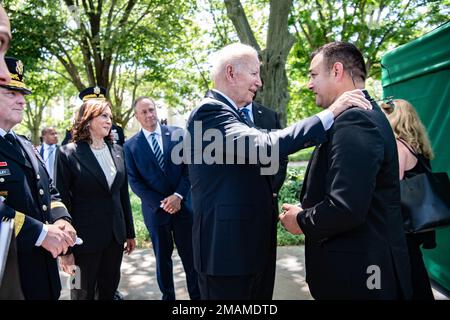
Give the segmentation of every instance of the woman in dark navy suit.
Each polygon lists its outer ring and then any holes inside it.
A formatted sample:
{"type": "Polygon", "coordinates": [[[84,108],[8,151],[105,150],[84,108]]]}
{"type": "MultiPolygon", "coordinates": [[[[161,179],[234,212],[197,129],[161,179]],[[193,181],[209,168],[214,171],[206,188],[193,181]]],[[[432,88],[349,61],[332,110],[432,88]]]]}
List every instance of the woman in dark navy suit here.
{"type": "Polygon", "coordinates": [[[77,265],[81,281],[80,287],[71,289],[71,299],[75,300],[94,299],[108,299],[112,300],[120,279],[120,268],[124,249],[128,254],[135,249],[135,236],[122,148],[116,144],[111,144],[110,133],[112,122],[112,116],[110,103],[103,99],[90,99],[83,103],[77,116],[72,130],[73,142],[62,147],[57,157],[57,185],[64,203],[72,214],[73,223],[78,231],[78,236],[85,242],[81,245],[74,247],[73,253],[61,259],[62,268],[67,272],[73,272],[70,266],[77,265]]]}

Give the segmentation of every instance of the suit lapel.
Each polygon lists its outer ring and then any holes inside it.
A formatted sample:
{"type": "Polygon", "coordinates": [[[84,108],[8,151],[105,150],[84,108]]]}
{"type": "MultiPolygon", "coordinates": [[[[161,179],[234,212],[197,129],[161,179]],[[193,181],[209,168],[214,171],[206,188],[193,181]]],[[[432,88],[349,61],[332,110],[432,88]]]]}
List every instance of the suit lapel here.
{"type": "Polygon", "coordinates": [[[114,163],[116,168],[116,175],[112,185],[111,186],[111,191],[115,188],[117,183],[121,180],[122,176],[125,172],[124,164],[124,160],[122,156],[122,154],[114,145],[110,146],[108,145],[114,163]]]}
{"type": "Polygon", "coordinates": [[[311,177],[310,172],[315,170],[315,168],[317,164],[319,151],[318,151],[321,146],[322,145],[318,145],[314,150],[308,163],[304,178],[300,195],[300,202],[302,203],[307,200],[307,193],[308,187],[311,183],[310,179],[311,177]]]}
{"type": "Polygon", "coordinates": [[[23,155],[18,152],[11,144],[2,137],[0,139],[0,151],[3,155],[16,162],[24,166],[31,168],[31,165],[26,160],[23,155]]]}
{"type": "Polygon", "coordinates": [[[101,167],[90,148],[87,142],[78,142],[77,144],[78,146],[74,155],[83,166],[93,175],[106,191],[111,192],[109,187],[105,176],[101,167]]]}
{"type": "Polygon", "coordinates": [[[165,126],[161,126],[162,141],[163,149],[163,153],[165,170],[167,171],[168,166],[170,157],[170,154],[169,149],[171,141],[170,140],[170,133],[167,127],[165,126]]]}
{"type": "Polygon", "coordinates": [[[258,128],[264,128],[263,123],[263,113],[264,111],[255,103],[253,103],[252,106],[252,112],[255,126],[258,128]]]}
{"type": "MultiPolygon", "coordinates": [[[[36,156],[33,145],[28,141],[19,136],[17,136],[17,140],[18,142],[21,146],[28,156],[28,159],[31,163],[31,165],[36,174],[39,173],[39,164],[37,159],[36,156]]],[[[27,166],[28,165],[28,161],[26,161],[27,166]]]]}
{"type": "Polygon", "coordinates": [[[159,167],[159,165],[155,155],[151,147],[150,146],[148,141],[143,131],[141,130],[140,134],[138,137],[137,143],[139,147],[137,148],[141,151],[140,153],[140,157],[141,157],[145,160],[142,162],[146,163],[148,161],[146,160],[153,162],[156,167],[159,167]]]}

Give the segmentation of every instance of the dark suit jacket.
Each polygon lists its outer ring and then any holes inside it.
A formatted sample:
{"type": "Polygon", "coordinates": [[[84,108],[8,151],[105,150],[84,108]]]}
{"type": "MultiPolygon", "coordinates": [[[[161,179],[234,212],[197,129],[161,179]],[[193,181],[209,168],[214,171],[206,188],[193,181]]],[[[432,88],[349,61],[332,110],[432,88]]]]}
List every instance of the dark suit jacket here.
{"type": "Polygon", "coordinates": [[[60,201],[60,195],[53,185],[37,150],[26,138],[17,135],[17,139],[25,155],[19,152],[7,142],[4,138],[0,137],[0,195],[5,198],[4,202],[0,202],[0,216],[6,216],[14,218],[17,232],[17,247],[19,262],[21,283],[23,292],[26,299],[58,299],[60,294],[61,286],[56,260],[52,257],[50,253],[41,247],[36,247],[35,244],[43,228],[43,223],[52,223],[61,218],[70,219],[70,215],[60,201]]]}
{"type": "Polygon", "coordinates": [[[74,252],[85,253],[99,252],[109,245],[113,237],[118,244],[122,245],[126,239],[131,239],[135,237],[132,214],[128,190],[128,185],[122,148],[116,144],[108,145],[117,170],[116,176],[110,190],[104,174],[97,160],[86,142],[68,143],[60,148],[57,161],[57,185],[64,203],[72,214],[73,224],[79,237],[85,242],[81,245],[73,247],[74,252]]]}
{"type": "Polygon", "coordinates": [[[400,207],[398,156],[394,136],[388,121],[376,103],[372,101],[374,110],[368,111],[357,108],[350,109],[341,114],[328,132],[329,140],[316,148],[308,167],[301,196],[302,207],[306,210],[296,218],[306,237],[305,257],[306,261],[306,278],[313,296],[318,299],[398,299],[397,289],[407,298],[410,294],[410,271],[400,207]],[[381,289],[369,290],[366,282],[373,271],[368,271],[368,266],[378,266],[381,273],[381,289]]]}
{"type": "Polygon", "coordinates": [[[182,141],[183,133],[180,128],[161,125],[161,129],[163,144],[164,164],[165,172],[162,171],[152,150],[142,130],[128,140],[125,144],[124,149],[128,175],[131,188],[141,199],[143,216],[147,227],[164,225],[168,223],[173,219],[190,219],[192,214],[189,202],[189,192],[190,186],[187,174],[187,168],[185,164],[174,164],[171,160],[171,153],[178,141],[171,141],[171,135],[175,132],[179,132],[180,142],[182,141]],[[182,206],[181,211],[174,215],[170,215],[160,208],[160,202],[165,198],[175,193],[175,192],[183,196],[182,206]]]}
{"type": "Polygon", "coordinates": [[[232,150],[216,150],[216,154],[225,160],[229,158],[240,161],[244,160],[245,164],[225,164],[217,163],[207,164],[203,160],[198,163],[194,162],[196,156],[208,151],[209,141],[198,141],[207,129],[210,134],[220,132],[224,135],[236,137],[235,143],[243,139],[247,145],[256,143],[260,149],[265,147],[273,150],[274,144],[278,140],[281,157],[305,147],[317,144],[325,140],[325,132],[319,118],[315,116],[304,120],[275,133],[264,133],[254,128],[248,127],[239,116],[235,108],[221,95],[214,91],[208,91],[206,100],[191,113],[187,126],[189,135],[185,138],[185,149],[186,157],[189,161],[189,176],[192,187],[192,200],[194,216],[193,234],[194,260],[196,271],[216,276],[235,276],[248,275],[262,272],[270,253],[270,236],[272,223],[273,193],[271,176],[261,175],[260,158],[255,164],[251,164],[248,151],[238,154],[232,150]]]}
{"type": "MultiPolygon", "coordinates": [[[[256,102],[252,102],[252,110],[255,126],[260,129],[267,129],[272,130],[277,129],[281,129],[281,124],[277,112],[274,111],[256,102]]],[[[273,177],[273,186],[274,192],[278,194],[285,181],[288,162],[288,158],[287,156],[280,159],[280,166],[278,172],[273,177]]]]}

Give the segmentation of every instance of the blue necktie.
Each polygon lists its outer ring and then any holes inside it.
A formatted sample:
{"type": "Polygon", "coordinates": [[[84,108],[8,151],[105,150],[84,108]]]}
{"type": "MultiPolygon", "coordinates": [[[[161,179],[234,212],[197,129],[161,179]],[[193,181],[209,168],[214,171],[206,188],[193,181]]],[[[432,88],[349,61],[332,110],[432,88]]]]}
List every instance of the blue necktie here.
{"type": "Polygon", "coordinates": [[[255,125],[251,119],[250,114],[250,110],[244,107],[239,110],[240,112],[240,114],[246,123],[251,127],[255,127],[255,125]]]}
{"type": "Polygon", "coordinates": [[[154,133],[151,133],[151,141],[153,149],[153,151],[161,169],[164,171],[164,160],[162,152],[158,142],[156,138],[156,133],[152,132],[154,133]]]}

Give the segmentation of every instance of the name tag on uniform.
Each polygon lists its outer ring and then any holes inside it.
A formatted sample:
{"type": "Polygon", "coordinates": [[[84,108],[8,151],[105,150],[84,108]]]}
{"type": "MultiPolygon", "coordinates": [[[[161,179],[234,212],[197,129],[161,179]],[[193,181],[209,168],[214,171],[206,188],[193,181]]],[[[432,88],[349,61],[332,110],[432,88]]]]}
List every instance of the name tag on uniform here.
{"type": "Polygon", "coordinates": [[[11,175],[10,170],[8,169],[0,169],[0,176],[7,176],[11,175]]]}

